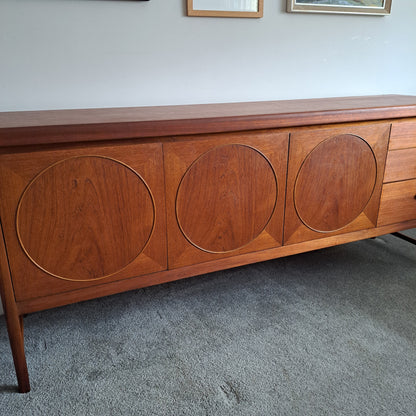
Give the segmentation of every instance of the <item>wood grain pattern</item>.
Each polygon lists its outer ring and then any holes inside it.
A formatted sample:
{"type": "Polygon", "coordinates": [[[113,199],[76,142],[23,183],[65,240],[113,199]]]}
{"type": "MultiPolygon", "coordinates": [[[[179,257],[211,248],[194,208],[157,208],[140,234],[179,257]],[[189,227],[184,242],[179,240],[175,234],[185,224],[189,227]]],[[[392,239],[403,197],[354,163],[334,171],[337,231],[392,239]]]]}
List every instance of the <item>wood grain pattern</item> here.
{"type": "Polygon", "coordinates": [[[371,197],[374,189],[377,174],[376,169],[376,161],[370,146],[360,137],[349,134],[344,134],[333,137],[322,142],[311,151],[302,164],[295,182],[294,197],[295,208],[299,217],[306,226],[318,232],[329,232],[343,228],[357,218],[364,209],[371,197]]]}
{"type": "Polygon", "coordinates": [[[411,119],[409,120],[403,120],[395,122],[392,125],[391,135],[389,147],[389,150],[405,149],[409,148],[416,147],[416,119],[411,119]]]}
{"type": "Polygon", "coordinates": [[[242,247],[254,240],[263,230],[268,223],[273,213],[277,196],[277,181],[273,170],[268,160],[256,150],[247,146],[232,144],[213,148],[202,155],[192,164],[184,175],[179,186],[176,203],[177,221],[183,233],[190,243],[203,250],[215,253],[232,251],[242,247]]]}
{"type": "Polygon", "coordinates": [[[194,140],[183,140],[176,138],[174,143],[164,143],[168,229],[168,258],[169,269],[248,252],[262,250],[282,244],[283,222],[288,142],[288,132],[259,131],[230,134],[197,136],[194,140]],[[187,239],[181,230],[183,226],[187,239]]]}
{"type": "Polygon", "coordinates": [[[324,128],[306,128],[294,129],[291,138],[287,186],[287,193],[285,219],[284,244],[291,244],[322,237],[327,233],[334,234],[375,227],[377,221],[378,209],[390,128],[390,124],[382,123],[369,123],[335,126],[324,128]],[[371,149],[369,154],[367,147],[355,146],[348,150],[353,150],[356,157],[363,157],[363,160],[354,161],[345,154],[346,148],[344,135],[351,135],[364,140],[371,149]],[[322,167],[318,159],[313,165],[308,163],[304,166],[305,161],[314,149],[319,149],[319,145],[326,142],[330,144],[343,145],[338,150],[331,145],[329,149],[333,157],[328,157],[319,151],[318,156],[322,157],[322,167]],[[295,205],[302,207],[302,214],[307,216],[307,220],[318,229],[306,226],[299,215],[295,205]],[[322,194],[315,195],[313,188],[308,189],[308,180],[312,180],[322,194]],[[359,210],[362,206],[371,187],[375,187],[368,202],[359,214],[359,210]],[[300,184],[296,183],[301,167],[305,166],[305,174],[300,184]],[[372,152],[376,162],[376,178],[374,183],[374,171],[372,152]],[[361,190],[354,190],[354,180],[362,188],[361,190]],[[337,178],[339,166],[341,169],[343,179],[337,178]],[[359,168],[359,178],[357,178],[354,166],[359,168]],[[311,172],[312,167],[318,169],[316,175],[311,172]],[[337,187],[341,186],[343,192],[348,191],[344,196],[337,187]],[[332,181],[339,181],[338,185],[333,185],[332,181]],[[342,140],[333,140],[340,135],[342,140]],[[353,198],[348,202],[344,197],[353,198]],[[321,211],[323,202],[326,209],[321,211]],[[302,200],[301,191],[305,193],[302,200]]]}
{"type": "Polygon", "coordinates": [[[142,252],[152,233],[154,224],[154,203],[149,189],[140,176],[128,167],[113,159],[94,156],[85,156],[67,159],[54,164],[38,175],[27,187],[19,203],[17,214],[16,227],[21,245],[30,259],[44,271],[56,277],[69,280],[91,280],[104,278],[118,272],[129,264],[142,252]]]}
{"type": "Polygon", "coordinates": [[[412,180],[404,181],[399,182],[384,184],[380,203],[380,211],[378,221],[378,226],[382,226],[416,219],[416,179],[412,180]]]}
{"type": "Polygon", "coordinates": [[[28,313],[104,296],[176,280],[212,272],[296,254],[360,240],[366,239],[416,227],[416,220],[401,223],[337,235],[329,236],[319,239],[283,246],[221,258],[180,268],[159,272],[140,277],[134,277],[118,282],[105,283],[79,290],[18,302],[19,313],[28,313]]]}
{"type": "Polygon", "coordinates": [[[0,213],[2,218],[7,248],[10,254],[10,263],[17,300],[63,292],[96,284],[97,280],[86,280],[104,277],[104,281],[114,281],[167,269],[164,186],[162,145],[156,143],[121,146],[76,147],[71,149],[43,150],[35,152],[23,152],[0,155],[0,213]],[[26,192],[19,211],[19,230],[24,245],[35,259],[47,272],[33,263],[22,248],[16,230],[16,211],[25,188],[26,192]],[[48,252],[57,254],[55,259],[48,257],[48,252]],[[74,280],[57,279],[54,274],[74,280]],[[146,245],[147,238],[153,226],[152,236],[146,245]],[[154,206],[148,198],[151,191],[154,206]]]}
{"type": "Polygon", "coordinates": [[[387,156],[384,180],[385,183],[390,182],[399,181],[416,178],[416,147],[412,148],[400,150],[390,150],[387,156]]]}
{"type": "Polygon", "coordinates": [[[54,143],[87,142],[105,140],[169,136],[173,135],[196,134],[290,127],[387,119],[405,117],[416,117],[416,96],[386,95],[380,96],[347,97],[323,99],[289,100],[261,102],[148,107],[69,110],[32,111],[24,112],[0,112],[0,147],[54,143]]]}

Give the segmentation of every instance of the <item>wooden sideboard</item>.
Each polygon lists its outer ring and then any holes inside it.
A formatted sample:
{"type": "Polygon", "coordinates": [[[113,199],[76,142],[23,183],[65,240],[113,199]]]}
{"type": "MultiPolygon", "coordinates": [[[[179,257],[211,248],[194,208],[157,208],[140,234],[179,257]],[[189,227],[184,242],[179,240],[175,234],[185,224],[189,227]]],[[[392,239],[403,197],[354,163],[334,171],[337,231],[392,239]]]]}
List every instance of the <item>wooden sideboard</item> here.
{"type": "Polygon", "coordinates": [[[32,312],[209,272],[340,244],[416,227],[416,97],[393,95],[304,100],[180,106],[19,112],[0,113],[0,212],[2,237],[0,241],[1,270],[0,289],[20,392],[30,391],[23,339],[23,316],[32,312]]]}

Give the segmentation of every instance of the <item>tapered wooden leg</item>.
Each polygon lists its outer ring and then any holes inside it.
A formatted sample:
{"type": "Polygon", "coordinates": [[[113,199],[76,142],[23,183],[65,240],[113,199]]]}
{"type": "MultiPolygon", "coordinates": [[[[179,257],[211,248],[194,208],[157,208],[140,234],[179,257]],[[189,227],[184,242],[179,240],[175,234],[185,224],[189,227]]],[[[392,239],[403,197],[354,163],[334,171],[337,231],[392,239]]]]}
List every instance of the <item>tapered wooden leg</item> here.
{"type": "Polygon", "coordinates": [[[20,393],[26,393],[30,391],[30,387],[29,378],[25,354],[24,348],[23,327],[23,321],[22,317],[11,313],[6,313],[6,319],[9,338],[18,384],[18,389],[20,393]]]}
{"type": "Polygon", "coordinates": [[[18,392],[25,393],[30,391],[29,378],[24,348],[23,325],[23,317],[19,315],[14,293],[10,272],[8,264],[6,248],[4,242],[1,224],[0,225],[0,293],[6,320],[9,339],[13,357],[14,364],[18,382],[18,392]]]}

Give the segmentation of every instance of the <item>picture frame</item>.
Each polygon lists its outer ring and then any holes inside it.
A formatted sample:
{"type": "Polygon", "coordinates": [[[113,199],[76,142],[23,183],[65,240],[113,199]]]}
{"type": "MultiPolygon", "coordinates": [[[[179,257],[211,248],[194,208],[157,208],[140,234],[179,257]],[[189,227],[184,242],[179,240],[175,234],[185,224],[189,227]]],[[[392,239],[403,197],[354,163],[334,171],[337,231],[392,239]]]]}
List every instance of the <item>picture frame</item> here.
{"type": "Polygon", "coordinates": [[[263,0],[187,0],[187,16],[228,17],[255,18],[259,18],[263,17],[263,0]]]}
{"type": "Polygon", "coordinates": [[[356,14],[379,15],[388,15],[391,11],[392,0],[287,0],[287,12],[329,13],[356,14]]]}

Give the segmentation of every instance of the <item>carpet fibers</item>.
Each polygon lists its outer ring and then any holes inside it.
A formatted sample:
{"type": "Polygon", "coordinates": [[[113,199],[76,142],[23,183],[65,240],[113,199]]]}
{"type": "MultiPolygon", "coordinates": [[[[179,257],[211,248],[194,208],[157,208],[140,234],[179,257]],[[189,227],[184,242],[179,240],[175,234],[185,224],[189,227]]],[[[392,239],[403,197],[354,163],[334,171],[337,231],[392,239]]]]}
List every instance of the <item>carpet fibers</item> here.
{"type": "Polygon", "coordinates": [[[416,415],[416,247],[390,235],[373,239],[238,268],[32,314],[25,318],[25,341],[32,391],[28,394],[18,394],[4,317],[0,317],[0,415],[123,415],[198,416],[341,415],[416,415]]]}

